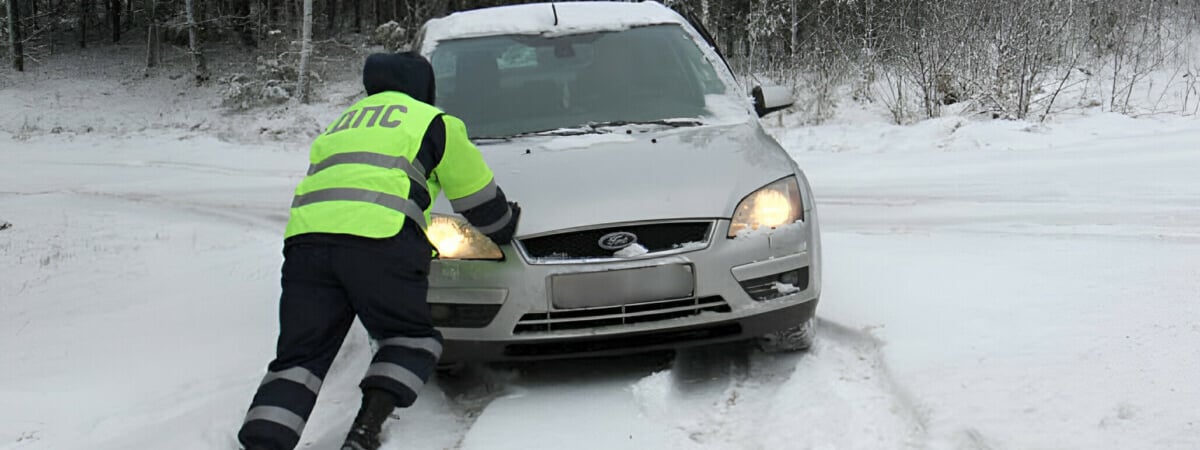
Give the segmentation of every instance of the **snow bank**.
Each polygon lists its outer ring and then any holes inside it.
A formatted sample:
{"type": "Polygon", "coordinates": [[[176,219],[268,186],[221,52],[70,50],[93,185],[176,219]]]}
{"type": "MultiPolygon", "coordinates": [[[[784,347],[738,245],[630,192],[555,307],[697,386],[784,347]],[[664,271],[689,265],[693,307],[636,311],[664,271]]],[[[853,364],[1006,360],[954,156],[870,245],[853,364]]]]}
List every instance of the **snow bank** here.
{"type": "MultiPolygon", "coordinates": [[[[234,112],[221,107],[223,86],[214,82],[200,87],[194,86],[184,55],[169,55],[166,62],[148,77],[140,58],[144,58],[144,46],[123,45],[57,55],[42,62],[21,73],[5,73],[6,82],[0,85],[0,136],[10,136],[17,142],[40,136],[59,135],[67,139],[94,139],[98,136],[126,136],[131,134],[194,133],[234,142],[290,142],[303,146],[337,116],[341,108],[361,97],[360,60],[350,57],[327,63],[326,72],[338,72],[329,76],[320,92],[325,100],[308,105],[286,104],[244,112],[234,112]]],[[[247,68],[221,67],[226,71],[239,71],[247,68]]],[[[233,60],[246,57],[239,54],[226,56],[233,60]]]]}

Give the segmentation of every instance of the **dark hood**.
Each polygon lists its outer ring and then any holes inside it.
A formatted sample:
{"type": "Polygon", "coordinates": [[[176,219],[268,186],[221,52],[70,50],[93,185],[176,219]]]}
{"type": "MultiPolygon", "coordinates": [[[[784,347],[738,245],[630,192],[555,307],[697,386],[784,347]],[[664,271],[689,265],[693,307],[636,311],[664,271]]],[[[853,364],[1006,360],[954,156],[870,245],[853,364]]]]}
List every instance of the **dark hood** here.
{"type": "Polygon", "coordinates": [[[387,54],[379,53],[370,55],[366,60],[363,71],[363,83],[368,95],[372,95],[386,91],[402,92],[417,100],[432,105],[435,101],[435,92],[434,75],[431,65],[423,56],[410,52],[387,54]]]}

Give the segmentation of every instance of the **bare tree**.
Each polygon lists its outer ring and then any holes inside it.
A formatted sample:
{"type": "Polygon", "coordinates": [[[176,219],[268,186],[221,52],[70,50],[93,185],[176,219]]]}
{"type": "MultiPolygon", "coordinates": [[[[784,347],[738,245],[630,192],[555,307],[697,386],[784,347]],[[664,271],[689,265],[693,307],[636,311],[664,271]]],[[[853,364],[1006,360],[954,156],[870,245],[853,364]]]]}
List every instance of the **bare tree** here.
{"type": "Polygon", "coordinates": [[[195,80],[197,84],[202,84],[210,78],[210,74],[205,57],[202,50],[199,35],[198,25],[195,18],[194,7],[195,0],[186,0],[185,5],[185,14],[187,22],[189,49],[194,68],[195,80]]]}
{"type": "Polygon", "coordinates": [[[243,45],[249,47],[255,47],[256,45],[254,21],[252,15],[251,0],[235,0],[233,4],[234,27],[243,45]]]}
{"type": "Polygon", "coordinates": [[[106,0],[106,4],[107,10],[110,20],[112,35],[112,42],[116,43],[120,41],[121,31],[121,25],[122,7],[121,0],[106,0]]]}
{"type": "Polygon", "coordinates": [[[789,8],[789,31],[790,45],[789,49],[791,59],[797,59],[799,52],[800,40],[800,18],[798,12],[797,0],[788,0],[789,8]]]}
{"type": "Polygon", "coordinates": [[[1189,42],[1187,35],[1170,39],[1162,31],[1170,25],[1165,1],[1159,0],[1148,0],[1129,4],[1105,5],[1111,9],[1100,12],[1107,20],[1100,23],[1103,27],[1099,41],[1108,54],[1111,73],[1110,93],[1107,102],[1111,110],[1124,113],[1133,113],[1132,95],[1138,84],[1146,80],[1152,72],[1159,69],[1178,54],[1179,49],[1189,42]]]}
{"type": "Polygon", "coordinates": [[[88,24],[91,18],[92,10],[92,0],[79,0],[80,9],[79,12],[79,39],[80,48],[86,48],[87,38],[87,32],[88,24]]]}
{"type": "Polygon", "coordinates": [[[313,0],[303,0],[303,15],[301,45],[301,50],[297,80],[296,94],[301,103],[309,103],[309,98],[307,82],[308,67],[312,52],[312,28],[313,0]]]}
{"type": "Polygon", "coordinates": [[[338,0],[326,0],[327,26],[327,30],[330,34],[334,33],[337,21],[338,4],[338,0]]]}
{"type": "Polygon", "coordinates": [[[23,33],[21,22],[21,17],[19,5],[19,0],[9,0],[7,5],[8,13],[8,34],[11,54],[13,59],[13,68],[17,71],[23,71],[24,67],[23,33]]]}
{"type": "Polygon", "coordinates": [[[49,0],[49,16],[46,22],[47,34],[52,37],[47,40],[48,49],[50,54],[54,54],[56,51],[55,39],[52,38],[57,35],[58,27],[58,18],[61,13],[59,7],[61,3],[56,4],[56,0],[49,0]]]}
{"type": "Polygon", "coordinates": [[[293,23],[292,17],[296,15],[294,13],[295,1],[293,0],[281,0],[282,18],[283,25],[282,30],[284,35],[289,39],[292,37],[293,23]]]}
{"type": "Polygon", "coordinates": [[[146,69],[154,68],[160,61],[160,56],[161,52],[160,48],[161,34],[157,6],[157,0],[146,0],[147,6],[147,50],[146,69]]]}
{"type": "Polygon", "coordinates": [[[354,25],[355,32],[360,33],[362,32],[362,0],[353,0],[354,22],[353,27],[354,25]]]}

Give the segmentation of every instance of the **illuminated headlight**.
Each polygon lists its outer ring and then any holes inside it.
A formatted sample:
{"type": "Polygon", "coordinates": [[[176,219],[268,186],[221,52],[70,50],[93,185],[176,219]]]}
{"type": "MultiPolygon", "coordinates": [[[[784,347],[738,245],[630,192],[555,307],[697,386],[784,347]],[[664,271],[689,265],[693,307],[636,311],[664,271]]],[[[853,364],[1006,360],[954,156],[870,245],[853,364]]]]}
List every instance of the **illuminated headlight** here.
{"type": "Polygon", "coordinates": [[[470,259],[501,260],[505,257],[499,247],[490,239],[478,231],[462,218],[448,215],[432,214],[431,223],[426,232],[430,241],[435,247],[441,259],[470,259]]]}
{"type": "Polygon", "coordinates": [[[740,232],[744,230],[755,230],[761,227],[775,228],[787,224],[803,220],[804,216],[799,186],[795,177],[790,176],[768,185],[752,193],[742,200],[735,210],[727,237],[734,238],[740,232]]]}

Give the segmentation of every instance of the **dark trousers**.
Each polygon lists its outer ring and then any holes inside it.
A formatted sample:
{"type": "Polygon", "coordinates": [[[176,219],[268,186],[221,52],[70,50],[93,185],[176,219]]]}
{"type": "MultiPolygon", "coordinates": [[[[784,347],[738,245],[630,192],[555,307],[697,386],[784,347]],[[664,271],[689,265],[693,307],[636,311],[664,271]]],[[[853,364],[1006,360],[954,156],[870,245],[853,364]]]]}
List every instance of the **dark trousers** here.
{"type": "Polygon", "coordinates": [[[362,389],[380,389],[391,393],[399,407],[408,407],[414,402],[421,387],[434,371],[441,352],[442,335],[433,327],[426,299],[431,248],[420,230],[410,231],[408,226],[394,238],[376,240],[342,235],[300,235],[288,240],[285,246],[280,305],[280,330],[276,355],[254,398],[238,437],[242,444],[278,450],[292,450],[298,444],[301,433],[312,411],[322,383],[356,315],[368,332],[380,345],[361,384],[362,389]]]}

